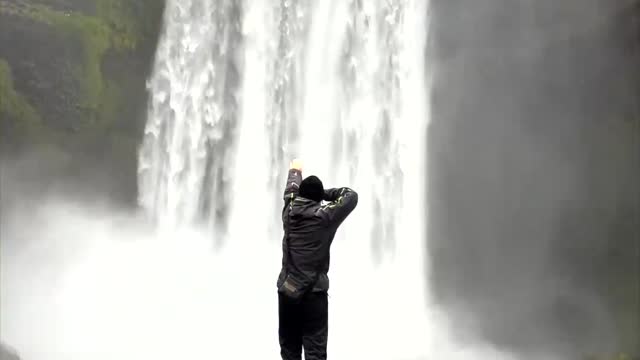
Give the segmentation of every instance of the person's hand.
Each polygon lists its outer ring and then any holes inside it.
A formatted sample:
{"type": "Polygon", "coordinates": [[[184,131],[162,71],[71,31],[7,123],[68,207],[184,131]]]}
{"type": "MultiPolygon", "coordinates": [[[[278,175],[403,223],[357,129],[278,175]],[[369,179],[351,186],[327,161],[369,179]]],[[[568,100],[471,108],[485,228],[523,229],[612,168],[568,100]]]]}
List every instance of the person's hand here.
{"type": "Polygon", "coordinates": [[[301,160],[296,158],[297,159],[293,159],[290,163],[290,169],[295,169],[299,171],[302,171],[302,162],[301,160]]]}

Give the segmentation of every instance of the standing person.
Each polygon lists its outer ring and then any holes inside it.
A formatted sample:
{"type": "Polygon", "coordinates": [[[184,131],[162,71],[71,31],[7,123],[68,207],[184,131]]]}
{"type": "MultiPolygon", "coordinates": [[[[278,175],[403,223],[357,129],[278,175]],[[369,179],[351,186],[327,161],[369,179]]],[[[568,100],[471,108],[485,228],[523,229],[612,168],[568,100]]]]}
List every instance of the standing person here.
{"type": "Polygon", "coordinates": [[[359,198],[356,192],[346,187],[325,190],[320,179],[315,176],[310,176],[302,180],[302,163],[297,159],[291,162],[284,194],[284,205],[282,216],[284,230],[282,268],[277,282],[279,301],[279,339],[282,360],[300,360],[303,347],[306,360],[323,360],[327,358],[328,316],[328,304],[327,295],[329,284],[330,247],[338,227],[355,208],[359,198]]]}

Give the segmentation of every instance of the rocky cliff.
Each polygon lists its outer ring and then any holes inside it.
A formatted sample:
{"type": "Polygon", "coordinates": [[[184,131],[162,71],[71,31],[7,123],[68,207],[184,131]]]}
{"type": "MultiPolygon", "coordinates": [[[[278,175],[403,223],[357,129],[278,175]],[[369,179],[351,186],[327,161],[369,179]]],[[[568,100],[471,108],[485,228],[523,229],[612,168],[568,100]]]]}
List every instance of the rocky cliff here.
{"type": "Polygon", "coordinates": [[[429,203],[432,209],[429,227],[430,284],[439,302],[464,326],[459,330],[483,334],[492,343],[516,349],[519,353],[554,351],[569,359],[579,359],[582,354],[624,353],[640,357],[640,204],[640,1],[619,0],[485,0],[432,0],[432,56],[434,71],[432,102],[432,120],[429,136],[429,203]]]}
{"type": "Polygon", "coordinates": [[[150,71],[164,6],[163,0],[0,0],[0,148],[3,158],[37,163],[39,166],[19,166],[35,173],[24,177],[44,185],[54,178],[60,183],[92,184],[93,190],[103,191],[112,198],[131,202],[135,197],[135,153],[144,121],[146,105],[145,80],[150,71]]]}

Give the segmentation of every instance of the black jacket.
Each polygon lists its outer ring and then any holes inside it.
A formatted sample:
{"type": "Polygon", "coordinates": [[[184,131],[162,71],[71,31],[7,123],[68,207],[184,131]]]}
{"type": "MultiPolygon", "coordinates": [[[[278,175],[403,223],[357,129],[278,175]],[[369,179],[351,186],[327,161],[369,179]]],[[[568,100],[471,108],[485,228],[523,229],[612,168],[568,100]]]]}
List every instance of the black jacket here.
{"type": "Polygon", "coordinates": [[[301,272],[310,279],[317,279],[312,291],[327,291],[329,287],[329,280],[327,275],[330,263],[330,247],[339,226],[354,209],[358,201],[358,196],[356,192],[346,187],[325,190],[324,200],[325,204],[298,196],[298,191],[302,178],[301,172],[291,168],[288,175],[287,183],[284,194],[284,207],[282,213],[283,228],[285,233],[282,245],[283,251],[282,268],[276,286],[281,287],[288,272],[301,272]]]}

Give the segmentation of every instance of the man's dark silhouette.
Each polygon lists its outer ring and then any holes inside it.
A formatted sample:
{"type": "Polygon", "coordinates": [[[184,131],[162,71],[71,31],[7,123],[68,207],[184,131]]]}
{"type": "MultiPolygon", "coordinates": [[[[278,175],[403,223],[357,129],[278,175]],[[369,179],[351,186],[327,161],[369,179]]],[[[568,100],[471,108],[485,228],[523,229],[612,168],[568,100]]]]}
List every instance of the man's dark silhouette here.
{"type": "Polygon", "coordinates": [[[282,360],[300,360],[303,346],[306,360],[322,360],[327,358],[328,316],[328,307],[327,294],[329,287],[328,273],[330,260],[330,247],[338,227],[357,205],[358,199],[357,193],[347,187],[324,190],[322,182],[316,176],[309,176],[302,182],[301,166],[293,167],[289,171],[284,197],[284,206],[282,214],[284,232],[282,269],[277,282],[279,297],[279,335],[282,360]],[[322,200],[328,202],[323,205],[322,200]]]}

